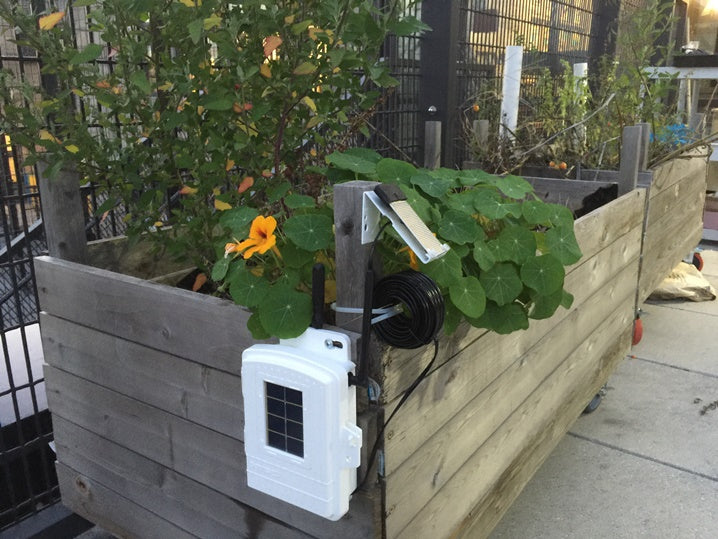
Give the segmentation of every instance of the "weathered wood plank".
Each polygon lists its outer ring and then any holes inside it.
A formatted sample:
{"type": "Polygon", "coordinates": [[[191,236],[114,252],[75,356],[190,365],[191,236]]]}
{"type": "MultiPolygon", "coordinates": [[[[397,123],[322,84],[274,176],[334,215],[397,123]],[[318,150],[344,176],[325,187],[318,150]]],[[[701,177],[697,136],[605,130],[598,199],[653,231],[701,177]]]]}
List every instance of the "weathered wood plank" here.
{"type": "MultiPolygon", "coordinates": [[[[613,280],[594,294],[591,299],[573,312],[524,353],[517,356],[510,348],[501,346],[506,339],[487,339],[485,345],[467,349],[425,381],[399,411],[385,442],[385,464],[388,477],[397,472],[400,484],[405,485],[416,468],[420,468],[427,462],[438,459],[444,443],[452,443],[450,462],[445,463],[441,475],[434,478],[434,482],[445,480],[468,456],[461,460],[461,451],[468,451],[494,430],[522,399],[533,391],[542,379],[542,369],[552,369],[595,331],[601,321],[615,311],[617,305],[624,304],[627,298],[635,298],[637,263],[617,274],[613,280]],[[444,433],[461,432],[461,427],[475,420],[466,418],[466,413],[473,417],[472,409],[481,410],[481,423],[474,423],[470,432],[462,432],[461,438],[470,440],[465,448],[463,442],[444,433]],[[417,417],[422,417],[422,421],[413,421],[417,417]]],[[[389,485],[387,500],[390,492],[402,496],[389,485]]],[[[620,334],[623,328],[618,328],[615,333],[620,334]]]]}
{"type": "MultiPolygon", "coordinates": [[[[591,169],[581,169],[579,179],[587,181],[612,182],[617,184],[619,176],[619,171],[615,170],[591,169]]],[[[644,186],[651,183],[653,176],[653,171],[638,170],[638,186],[644,186]]]]}
{"type": "Polygon", "coordinates": [[[217,431],[243,441],[244,416],[241,386],[241,379],[237,376],[183,359],[46,314],[42,312],[40,316],[45,361],[52,366],[173,414],[217,431]]]}
{"type": "MultiPolygon", "coordinates": [[[[190,533],[200,537],[223,538],[247,537],[288,538],[309,537],[297,529],[290,529],[265,515],[191,479],[76,425],[56,415],[53,424],[56,433],[55,442],[62,459],[62,464],[74,470],[82,470],[82,475],[88,478],[91,485],[101,484],[130,501],[190,533]]],[[[144,528],[137,535],[148,537],[151,530],[144,528]]],[[[114,513],[109,512],[105,518],[114,519],[114,513]]]]}
{"type": "Polygon", "coordinates": [[[136,278],[49,257],[34,258],[41,309],[51,314],[82,325],[182,357],[239,375],[241,371],[241,350],[255,343],[246,329],[246,322],[250,313],[229,301],[188,291],[144,281],[136,278]]]}
{"type": "Polygon", "coordinates": [[[80,263],[86,262],[88,257],[87,243],[84,222],[84,215],[80,193],[80,176],[75,170],[61,169],[55,178],[46,178],[47,163],[40,160],[37,164],[44,228],[49,252],[52,256],[80,263]]]}
{"type": "MultiPolygon", "coordinates": [[[[467,519],[473,517],[472,510],[494,487],[512,471],[511,467],[522,454],[532,453],[545,431],[551,432],[551,444],[555,445],[586,404],[605,381],[619,359],[624,356],[630,346],[630,322],[633,317],[633,300],[629,298],[613,316],[622,318],[627,329],[618,339],[597,331],[545,380],[538,389],[519,404],[515,411],[469,459],[459,473],[453,475],[403,528],[389,506],[387,520],[387,536],[399,538],[432,537],[447,537],[467,519]]],[[[529,477],[522,477],[524,485],[529,477]]],[[[424,472],[431,475],[434,469],[424,472]]]]}
{"type": "Polygon", "coordinates": [[[584,198],[594,193],[597,189],[609,187],[613,186],[615,182],[607,181],[590,181],[546,178],[526,176],[525,178],[534,188],[536,195],[546,202],[554,203],[563,205],[574,211],[582,207],[584,198]]]}
{"type": "Polygon", "coordinates": [[[651,188],[655,190],[651,196],[654,196],[661,191],[682,180],[687,176],[697,174],[705,176],[707,172],[707,157],[703,151],[695,150],[677,158],[666,162],[657,166],[653,172],[653,179],[651,183],[651,188]]]}
{"type": "MultiPolygon", "coordinates": [[[[594,292],[609,283],[625,266],[638,259],[641,244],[642,230],[640,223],[636,223],[635,227],[627,234],[615,241],[598,255],[584,260],[582,264],[572,267],[565,279],[565,288],[574,295],[574,304],[572,310],[579,308],[594,292]]],[[[466,349],[481,350],[487,348],[500,350],[500,354],[518,357],[571,313],[561,308],[548,320],[533,321],[527,330],[508,336],[502,336],[469,328],[465,336],[462,332],[457,335],[442,339],[437,367],[450,360],[455,362],[455,356],[466,349]],[[468,338],[480,332],[479,337],[472,340],[468,338]]],[[[433,350],[429,348],[421,352],[413,351],[413,355],[406,351],[389,348],[385,354],[384,390],[385,402],[390,402],[399,395],[415,378],[430,359],[433,350]]],[[[637,281],[637,275],[633,282],[634,288],[637,281]]]]}
{"type": "MultiPolygon", "coordinates": [[[[49,403],[52,413],[128,449],[288,524],[318,537],[332,539],[338,536],[361,539],[377,534],[374,521],[380,502],[380,494],[377,489],[359,492],[352,499],[349,513],[337,522],[332,522],[249,488],[246,482],[246,458],[242,442],[185,420],[47,365],[45,369],[49,403]]],[[[60,461],[65,457],[59,452],[60,461]]]]}
{"type": "Polygon", "coordinates": [[[618,184],[619,196],[627,193],[636,188],[638,180],[638,172],[642,153],[641,148],[642,134],[642,130],[640,126],[624,126],[622,133],[620,163],[618,184]]]}
{"type": "MultiPolygon", "coordinates": [[[[627,331],[611,344],[598,363],[599,370],[588,374],[592,381],[593,390],[587,393],[581,390],[578,385],[565,391],[563,402],[554,405],[555,415],[545,418],[540,429],[534,431],[533,436],[523,445],[524,449],[506,466],[493,487],[480,503],[470,511],[464,522],[452,533],[451,537],[467,539],[484,539],[488,536],[531,478],[550,454],[574,422],[586,403],[608,378],[611,373],[624,358],[631,339],[631,329],[627,331]]],[[[527,410],[533,405],[541,405],[537,395],[532,395],[527,410]]]]}
{"type": "MultiPolygon", "coordinates": [[[[434,433],[392,474],[387,477],[387,505],[398,525],[402,521],[407,524],[421,507],[430,500],[455,473],[461,473],[464,464],[512,413],[526,397],[541,388],[542,382],[596,332],[600,333],[604,339],[611,341],[624,333],[627,326],[632,326],[631,310],[634,298],[634,288],[628,287],[621,302],[622,312],[630,315],[605,318],[607,310],[609,316],[616,311],[608,309],[588,312],[561,325],[524,356],[515,362],[474,399],[469,402],[453,417],[434,433]]],[[[387,461],[391,460],[393,446],[386,446],[387,461]]],[[[400,413],[396,415],[398,421],[408,421],[407,416],[400,413]]],[[[616,304],[612,301],[609,306],[615,308],[616,304]]]]}
{"type": "MultiPolygon", "coordinates": [[[[692,206],[696,203],[703,204],[705,196],[706,186],[705,177],[698,174],[689,174],[681,177],[680,181],[672,182],[669,186],[659,189],[651,187],[649,194],[649,201],[647,217],[647,229],[653,227],[654,223],[660,220],[668,213],[684,213],[688,211],[696,211],[692,208],[690,209],[680,206],[691,200],[692,206]]],[[[702,211],[702,205],[697,212],[699,215],[702,211]]]]}
{"type": "Polygon", "coordinates": [[[119,537],[191,538],[195,537],[137,504],[130,501],[102,485],[92,481],[79,472],[57,461],[56,467],[63,503],[75,512],[119,537]]]}

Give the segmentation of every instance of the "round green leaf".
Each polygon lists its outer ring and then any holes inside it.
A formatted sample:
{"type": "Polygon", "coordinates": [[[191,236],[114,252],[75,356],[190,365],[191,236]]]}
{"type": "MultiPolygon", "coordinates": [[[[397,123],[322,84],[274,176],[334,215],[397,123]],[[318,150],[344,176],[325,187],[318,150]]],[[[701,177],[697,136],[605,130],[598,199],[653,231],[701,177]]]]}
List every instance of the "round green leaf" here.
{"type": "Polygon", "coordinates": [[[461,322],[462,316],[461,311],[450,301],[445,303],[445,312],[443,328],[446,335],[450,335],[454,333],[458,327],[459,323],[461,322]]]}
{"type": "Polygon", "coordinates": [[[544,295],[549,295],[562,288],[564,280],[565,272],[564,268],[560,261],[554,256],[549,254],[545,254],[531,258],[522,265],[520,274],[523,281],[527,286],[544,295]]]}
{"type": "Polygon", "coordinates": [[[491,268],[496,262],[496,258],[493,249],[484,241],[479,241],[474,246],[473,254],[474,260],[478,263],[481,270],[485,271],[491,268]]]}
{"type": "Polygon", "coordinates": [[[314,252],[299,248],[290,242],[286,242],[285,244],[279,247],[283,260],[287,267],[297,269],[307,265],[314,261],[314,252]]]}
{"type": "Polygon", "coordinates": [[[282,338],[291,338],[299,336],[310,325],[312,313],[311,299],[309,295],[301,293],[286,285],[277,285],[269,288],[262,302],[258,305],[260,321],[263,327],[269,334],[282,338]]]}
{"type": "Polygon", "coordinates": [[[369,160],[362,156],[354,154],[337,152],[330,154],[327,158],[327,162],[338,168],[351,171],[358,174],[373,175],[376,171],[376,163],[369,160]]]}
{"type": "Polygon", "coordinates": [[[306,195],[295,194],[287,195],[284,200],[286,206],[291,209],[310,208],[314,208],[316,205],[314,198],[310,196],[306,195]]]}
{"type": "Polygon", "coordinates": [[[376,171],[377,175],[382,182],[397,184],[409,184],[412,177],[417,174],[417,170],[414,166],[407,162],[389,158],[384,158],[376,164],[376,171]]]}
{"type": "Polygon", "coordinates": [[[249,318],[247,322],[247,326],[254,340],[265,340],[270,338],[272,336],[265,329],[262,325],[259,314],[255,312],[249,318]]]}
{"type": "Polygon", "coordinates": [[[446,199],[446,205],[450,208],[470,215],[476,212],[475,203],[474,205],[475,193],[472,191],[463,191],[461,192],[448,195],[446,199]]]}
{"type": "Polygon", "coordinates": [[[500,263],[494,265],[490,270],[481,273],[480,277],[480,281],[483,286],[487,297],[492,300],[498,305],[505,305],[511,302],[518,297],[524,287],[516,267],[510,263],[500,263]]]}
{"type": "Polygon", "coordinates": [[[237,272],[233,277],[229,290],[231,296],[235,303],[251,308],[255,307],[260,304],[265,297],[270,286],[266,279],[253,275],[246,266],[244,271],[237,272]]]}
{"type": "Polygon", "coordinates": [[[426,223],[432,221],[431,203],[414,189],[406,185],[401,185],[400,188],[407,198],[407,202],[422,220],[426,223]]]}
{"type": "Polygon", "coordinates": [[[545,235],[547,249],[553,255],[564,265],[569,265],[578,261],[582,255],[581,250],[576,239],[573,226],[559,226],[548,230],[545,235]]]}
{"type": "Polygon", "coordinates": [[[425,172],[421,172],[413,176],[412,176],[410,180],[413,185],[419,188],[428,195],[435,198],[439,198],[446,194],[452,187],[450,183],[441,179],[433,177],[433,176],[425,172]]]}
{"type": "Polygon", "coordinates": [[[507,196],[514,199],[522,199],[529,193],[533,191],[533,187],[523,178],[513,175],[507,175],[499,178],[496,182],[496,186],[507,196]]]}
{"type": "Polygon", "coordinates": [[[533,304],[529,312],[529,318],[536,319],[543,319],[550,318],[555,312],[561,304],[561,301],[563,297],[563,289],[560,289],[550,295],[544,295],[533,292],[531,294],[533,304]]]}
{"type": "Polygon", "coordinates": [[[310,251],[314,251],[330,247],[333,239],[332,227],[333,223],[331,218],[325,215],[315,214],[306,214],[292,217],[285,222],[283,229],[288,238],[296,245],[301,248],[310,251]]]}
{"type": "Polygon", "coordinates": [[[536,254],[536,241],[532,232],[525,228],[520,226],[508,226],[504,228],[496,239],[492,241],[492,246],[495,250],[494,254],[498,260],[503,261],[507,260],[521,264],[536,254]]]}
{"type": "Polygon", "coordinates": [[[473,201],[475,209],[484,216],[490,219],[502,219],[510,212],[510,208],[508,207],[506,202],[496,191],[487,189],[478,189],[473,192],[473,201]]]}
{"type": "Polygon", "coordinates": [[[550,207],[544,202],[540,200],[530,200],[524,202],[522,205],[522,215],[529,225],[535,225],[550,223],[552,213],[550,207]]]}
{"type": "Polygon", "coordinates": [[[231,230],[233,235],[240,239],[244,238],[248,233],[250,223],[260,214],[254,207],[241,206],[222,212],[219,221],[221,225],[231,230]]]}
{"type": "Polygon", "coordinates": [[[425,265],[422,264],[422,271],[437,282],[439,285],[447,287],[462,276],[462,269],[461,260],[456,253],[451,250],[444,255],[444,256],[425,265]]]}
{"type": "Polygon", "coordinates": [[[500,334],[508,334],[521,329],[527,329],[529,325],[528,321],[528,317],[523,307],[517,303],[512,303],[502,306],[498,306],[492,302],[487,302],[486,309],[483,315],[479,318],[469,319],[469,322],[476,327],[484,328],[492,330],[500,334]]]}
{"type": "Polygon", "coordinates": [[[469,169],[465,170],[459,171],[459,180],[462,186],[474,186],[480,184],[487,184],[492,185],[496,184],[498,178],[496,176],[479,169],[469,169]]]}
{"type": "Polygon", "coordinates": [[[212,267],[211,277],[213,281],[217,282],[222,280],[226,275],[228,271],[230,264],[231,259],[227,258],[220,258],[212,267]]]}
{"type": "Polygon", "coordinates": [[[557,204],[548,204],[549,208],[549,220],[554,227],[561,226],[569,226],[573,227],[574,218],[572,212],[567,207],[557,204]]]}
{"type": "Polygon", "coordinates": [[[450,299],[457,308],[468,317],[478,317],[484,312],[486,301],[486,296],[483,288],[479,280],[472,276],[459,279],[449,286],[449,291],[450,299]]]}
{"type": "Polygon", "coordinates": [[[375,163],[379,162],[383,157],[377,152],[371,149],[367,148],[357,147],[346,149],[343,153],[347,155],[352,156],[359,157],[368,161],[375,163]]]}
{"type": "Polygon", "coordinates": [[[459,244],[473,243],[479,236],[480,232],[480,228],[476,220],[466,213],[456,210],[448,210],[439,223],[439,235],[446,240],[459,244]]]}

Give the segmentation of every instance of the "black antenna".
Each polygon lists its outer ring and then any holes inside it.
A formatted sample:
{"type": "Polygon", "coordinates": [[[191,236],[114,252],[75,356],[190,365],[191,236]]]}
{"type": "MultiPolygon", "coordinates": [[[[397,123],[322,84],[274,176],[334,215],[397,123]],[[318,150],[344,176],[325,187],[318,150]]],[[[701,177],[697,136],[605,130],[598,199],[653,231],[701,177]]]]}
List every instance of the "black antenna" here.
{"type": "Polygon", "coordinates": [[[322,329],[324,320],[323,317],[325,298],[325,268],[323,264],[318,263],[313,266],[312,273],[312,309],[313,307],[311,327],[318,329],[322,329]]]}

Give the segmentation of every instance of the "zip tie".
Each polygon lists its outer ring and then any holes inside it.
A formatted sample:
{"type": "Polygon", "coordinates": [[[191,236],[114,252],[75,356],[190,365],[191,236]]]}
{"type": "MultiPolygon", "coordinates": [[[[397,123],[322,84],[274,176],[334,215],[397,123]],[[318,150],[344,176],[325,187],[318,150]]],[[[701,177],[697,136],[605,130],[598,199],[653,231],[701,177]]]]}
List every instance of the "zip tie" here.
{"type": "MultiPolygon", "coordinates": [[[[377,315],[371,319],[371,323],[375,324],[402,313],[403,311],[399,304],[394,306],[382,308],[372,309],[372,314],[377,315]]],[[[363,314],[364,310],[363,308],[342,307],[336,305],[336,303],[332,303],[331,308],[336,312],[351,314],[363,314]]]]}

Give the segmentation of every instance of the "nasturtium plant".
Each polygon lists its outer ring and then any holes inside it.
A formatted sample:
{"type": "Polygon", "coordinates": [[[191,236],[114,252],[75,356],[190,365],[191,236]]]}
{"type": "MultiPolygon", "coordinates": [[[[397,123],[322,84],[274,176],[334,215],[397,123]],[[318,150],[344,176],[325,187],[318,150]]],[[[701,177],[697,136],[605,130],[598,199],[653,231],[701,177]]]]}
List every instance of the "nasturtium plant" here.
{"type": "Polygon", "coordinates": [[[409,164],[364,153],[360,159],[352,152],[332,154],[327,158],[330,174],[341,178],[341,171],[350,172],[352,178],[393,183],[398,185],[438,239],[452,248],[445,255],[426,264],[420,264],[394,234],[385,234],[380,243],[387,273],[413,267],[425,273],[437,282],[446,300],[445,331],[451,334],[463,319],[472,325],[504,334],[527,328],[530,319],[547,319],[561,306],[569,309],[574,298],[564,288],[565,268],[581,259],[581,252],[574,234],[572,213],[566,207],[541,201],[526,180],[515,175],[495,176],[480,170],[418,169],[409,164]]]}

